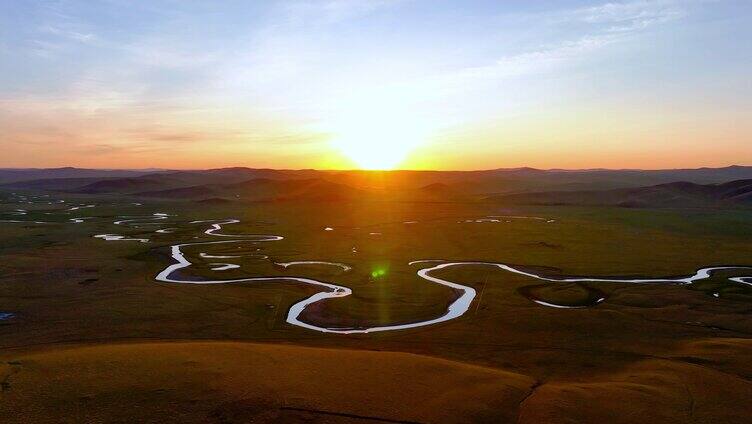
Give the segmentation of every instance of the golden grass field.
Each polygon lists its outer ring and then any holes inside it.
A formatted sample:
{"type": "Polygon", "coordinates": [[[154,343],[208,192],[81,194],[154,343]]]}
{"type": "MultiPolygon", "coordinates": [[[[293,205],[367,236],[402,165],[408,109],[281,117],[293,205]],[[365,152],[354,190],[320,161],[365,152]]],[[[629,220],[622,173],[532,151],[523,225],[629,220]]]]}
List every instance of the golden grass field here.
{"type": "Polygon", "coordinates": [[[288,345],[235,342],[175,342],[119,343],[51,348],[3,358],[4,390],[0,409],[6,422],[459,422],[601,422],[632,423],[650,416],[652,421],[671,423],[704,422],[733,423],[747,421],[746,410],[737,404],[752,396],[752,388],[744,376],[752,372],[749,361],[730,362],[727,357],[748,358],[752,351],[752,343],[735,339],[712,339],[682,346],[673,358],[642,358],[608,373],[596,372],[574,376],[553,378],[543,383],[524,374],[421,355],[398,352],[314,348],[288,345]]]}

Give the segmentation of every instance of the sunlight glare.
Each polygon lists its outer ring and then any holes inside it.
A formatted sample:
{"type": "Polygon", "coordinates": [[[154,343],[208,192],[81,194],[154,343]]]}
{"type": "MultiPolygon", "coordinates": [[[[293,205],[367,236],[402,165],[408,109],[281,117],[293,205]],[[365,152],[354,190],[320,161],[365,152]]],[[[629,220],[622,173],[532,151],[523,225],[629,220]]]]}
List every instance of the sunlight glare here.
{"type": "Polygon", "coordinates": [[[392,169],[400,165],[413,150],[425,141],[426,133],[425,126],[412,116],[407,114],[399,116],[391,113],[369,113],[356,116],[350,116],[333,126],[332,131],[333,137],[330,144],[358,165],[361,169],[376,170],[385,170],[392,169]]]}

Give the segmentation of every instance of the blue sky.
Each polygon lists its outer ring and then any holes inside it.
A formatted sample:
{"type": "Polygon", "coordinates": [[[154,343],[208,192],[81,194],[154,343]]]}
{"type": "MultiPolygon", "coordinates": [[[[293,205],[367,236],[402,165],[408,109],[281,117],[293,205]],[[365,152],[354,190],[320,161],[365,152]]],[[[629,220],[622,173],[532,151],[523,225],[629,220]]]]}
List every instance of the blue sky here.
{"type": "Polygon", "coordinates": [[[184,1],[138,2],[108,1],[0,1],[0,144],[6,152],[0,166],[184,167],[235,166],[311,167],[394,166],[410,168],[472,169],[511,166],[566,167],[682,167],[752,162],[752,65],[752,2],[685,0],[603,2],[593,1],[482,1],[338,0],[270,2],[192,2],[184,1]]]}

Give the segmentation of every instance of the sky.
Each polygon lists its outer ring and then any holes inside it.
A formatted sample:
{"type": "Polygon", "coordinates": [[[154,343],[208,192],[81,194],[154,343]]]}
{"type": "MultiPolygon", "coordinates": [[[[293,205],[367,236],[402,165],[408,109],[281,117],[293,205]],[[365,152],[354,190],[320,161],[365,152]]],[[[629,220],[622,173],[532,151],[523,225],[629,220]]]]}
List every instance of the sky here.
{"type": "Polygon", "coordinates": [[[752,1],[701,0],[551,1],[338,0],[262,1],[29,1],[0,0],[0,167],[181,168],[190,169],[238,166],[282,168],[355,169],[485,169],[527,166],[541,168],[679,168],[752,163],[752,1]]]}

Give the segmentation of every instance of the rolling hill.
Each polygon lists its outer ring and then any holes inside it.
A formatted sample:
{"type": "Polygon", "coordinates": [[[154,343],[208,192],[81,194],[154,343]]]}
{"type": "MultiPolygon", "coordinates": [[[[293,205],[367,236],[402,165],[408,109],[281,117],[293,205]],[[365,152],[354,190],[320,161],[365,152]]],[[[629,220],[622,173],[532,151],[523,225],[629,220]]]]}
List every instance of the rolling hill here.
{"type": "Polygon", "coordinates": [[[238,183],[202,185],[137,193],[138,196],[168,199],[195,200],[220,199],[228,199],[244,201],[269,201],[292,200],[329,201],[352,200],[363,199],[373,194],[344,185],[334,183],[320,179],[284,180],[278,180],[266,178],[256,178],[238,183]]]}
{"type": "Polygon", "coordinates": [[[439,171],[285,170],[247,168],[241,167],[183,171],[115,171],[68,168],[45,170],[0,170],[0,189],[51,191],[85,194],[125,195],[188,200],[225,199],[254,201],[259,200],[317,199],[326,200],[367,199],[415,201],[467,201],[487,198],[512,203],[555,204],[613,204],[626,206],[657,205],[700,205],[736,204],[743,200],[716,198],[711,192],[714,188],[693,187],[716,185],[729,181],[752,180],[752,166],[731,166],[722,168],[677,169],[669,170],[614,170],[598,169],[576,170],[517,168],[474,171],[439,171]]]}
{"type": "Polygon", "coordinates": [[[446,202],[472,200],[476,199],[457,192],[447,185],[436,183],[416,189],[390,190],[371,188],[357,188],[319,178],[281,180],[265,178],[256,178],[246,181],[229,184],[211,184],[136,193],[135,196],[165,199],[204,201],[216,202],[222,200],[249,201],[359,201],[363,200],[376,201],[405,201],[446,202]]]}
{"type": "Polygon", "coordinates": [[[689,182],[677,182],[637,188],[606,190],[574,191],[554,191],[511,194],[492,196],[486,199],[488,200],[511,204],[556,205],[605,206],[638,207],[714,207],[737,206],[752,206],[752,179],[746,179],[717,184],[697,184],[689,182]]]}

